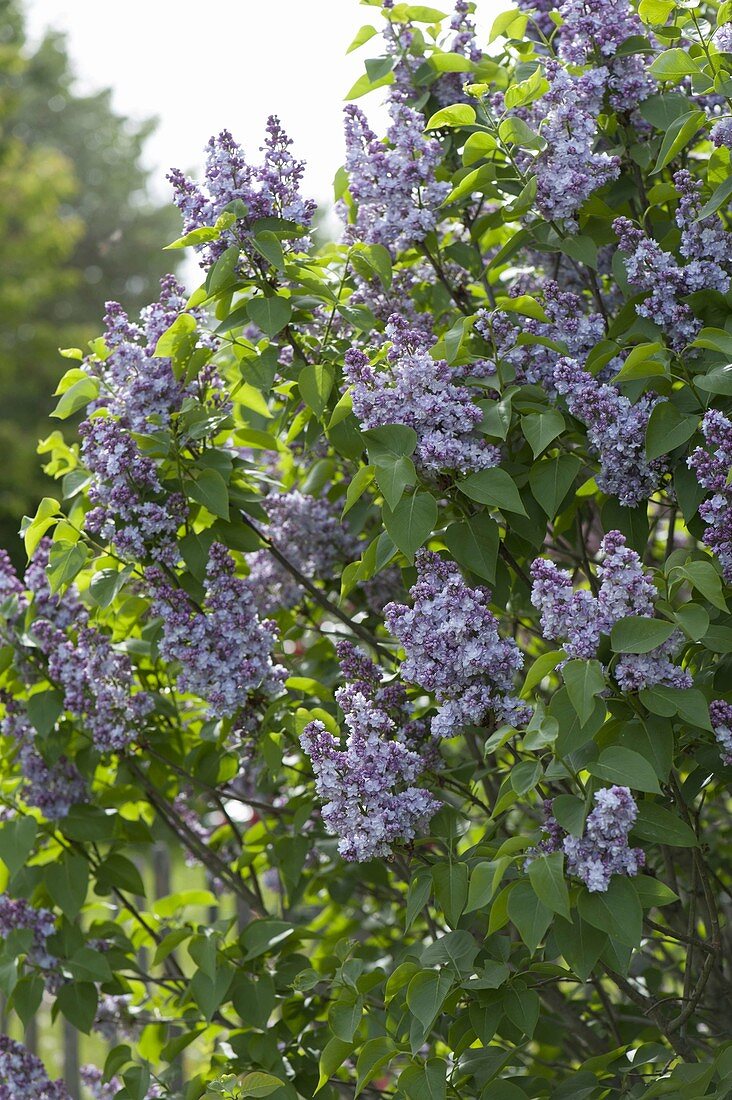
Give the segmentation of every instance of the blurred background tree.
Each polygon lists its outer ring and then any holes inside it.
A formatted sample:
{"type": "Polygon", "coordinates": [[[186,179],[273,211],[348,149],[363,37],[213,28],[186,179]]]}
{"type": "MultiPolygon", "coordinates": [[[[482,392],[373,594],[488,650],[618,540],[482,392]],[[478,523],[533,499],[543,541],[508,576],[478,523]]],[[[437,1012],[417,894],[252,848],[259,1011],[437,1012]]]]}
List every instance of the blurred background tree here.
{"type": "Polygon", "coordinates": [[[78,95],[63,34],[51,33],[33,50],[25,37],[22,7],[16,0],[0,0],[0,397],[0,544],[18,558],[17,532],[23,513],[33,514],[38,497],[50,492],[36,450],[38,436],[47,433],[56,380],[68,365],[58,354],[58,347],[82,346],[99,331],[105,300],[118,299],[132,313],[157,296],[158,278],[174,267],[177,255],[162,252],[162,246],[179,234],[179,219],[173,207],[159,204],[151,195],[149,173],[142,161],[143,144],[155,128],[154,120],[136,124],[114,112],[109,91],[78,95]]]}

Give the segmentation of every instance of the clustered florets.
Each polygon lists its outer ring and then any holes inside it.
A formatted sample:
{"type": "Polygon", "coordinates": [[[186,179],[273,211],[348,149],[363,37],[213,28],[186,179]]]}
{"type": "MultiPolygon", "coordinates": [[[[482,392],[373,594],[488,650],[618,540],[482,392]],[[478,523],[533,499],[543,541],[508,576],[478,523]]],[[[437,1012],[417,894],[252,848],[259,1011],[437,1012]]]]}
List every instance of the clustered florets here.
{"type": "Polygon", "coordinates": [[[606,892],[613,874],[635,876],[645,864],[645,855],[642,849],[628,847],[628,836],[637,817],[637,807],[628,787],[614,786],[596,791],[594,795],[595,807],[587,817],[582,837],[578,838],[566,832],[558,823],[553,814],[553,804],[550,799],[544,802],[545,820],[543,830],[545,837],[536,848],[527,852],[527,863],[541,853],[564,851],[567,873],[580,879],[590,892],[606,892]]]}
{"type": "Polygon", "coordinates": [[[432,476],[448,471],[465,473],[498,465],[501,452],[474,433],[484,414],[472,400],[472,393],[445,361],[434,359],[429,350],[435,338],[411,327],[397,315],[392,315],[385,332],[391,343],[387,356],[388,364],[385,369],[375,370],[364,353],[356,348],[350,348],[345,357],[344,377],[352,387],[353,411],[364,430],[391,424],[403,424],[415,429],[418,439],[414,458],[421,471],[432,476]]]}
{"type": "Polygon", "coordinates": [[[603,70],[590,70],[579,76],[572,76],[556,60],[546,62],[546,76],[551,86],[540,101],[541,109],[547,109],[539,132],[548,145],[535,162],[537,185],[537,205],[546,219],[566,219],[573,226],[576,212],[593,191],[619,176],[620,162],[619,157],[594,150],[597,134],[597,116],[600,112],[607,76],[603,70]]]}
{"type": "Polygon", "coordinates": [[[732,422],[717,409],[709,409],[703,418],[701,427],[707,444],[706,448],[696,448],[687,460],[689,467],[695,471],[699,484],[711,494],[699,507],[699,513],[707,525],[704,536],[704,543],[716,554],[726,581],[732,583],[732,487],[728,483],[728,477],[732,464],[732,422]]]}
{"type": "Polygon", "coordinates": [[[582,362],[594,346],[604,337],[604,322],[600,313],[587,313],[583,300],[579,295],[561,289],[555,281],[547,279],[542,288],[542,303],[549,322],[522,317],[520,326],[506,313],[500,310],[489,313],[485,310],[480,310],[474,326],[479,335],[494,346],[497,357],[514,368],[517,384],[538,383],[551,393],[555,390],[554,369],[562,353],[545,344],[516,343],[520,335],[527,334],[563,344],[572,358],[582,362]]]}
{"type": "MultiPolygon", "coordinates": [[[[269,519],[265,532],[274,545],[300,573],[308,579],[331,577],[335,564],[346,558],[355,547],[355,541],[339,521],[336,510],[326,497],[317,498],[295,490],[285,493],[271,492],[262,502],[269,519]]],[[[304,593],[296,579],[273,555],[267,548],[247,555],[249,570],[249,586],[254,594],[259,612],[265,615],[293,607],[302,600],[304,593]]]]}
{"type": "Polygon", "coordinates": [[[6,1035],[0,1035],[0,1100],[70,1100],[69,1093],[61,1080],[51,1081],[48,1076],[41,1060],[23,1046],[6,1035]]]}
{"type": "MultiPolygon", "coordinates": [[[[600,583],[597,597],[585,589],[574,590],[571,575],[546,559],[537,559],[532,566],[532,603],[540,610],[542,630],[547,638],[561,640],[568,658],[588,659],[596,656],[601,634],[608,634],[617,621],[630,616],[652,617],[655,612],[656,588],[645,574],[639,556],[625,545],[625,538],[620,532],[611,531],[602,540],[603,562],[598,568],[600,583]]],[[[622,691],[637,691],[656,684],[688,689],[692,683],[690,673],[674,665],[671,659],[681,644],[681,634],[675,631],[664,644],[644,654],[621,654],[612,668],[615,678],[622,691]]]]}
{"type": "Polygon", "coordinates": [[[309,723],[300,735],[301,746],[310,758],[316,779],[316,791],[323,802],[322,817],[328,829],[339,837],[338,850],[343,858],[359,862],[390,855],[393,843],[411,841],[439,808],[440,802],[425,789],[413,785],[424,771],[425,757],[409,745],[418,743],[414,725],[409,722],[405,696],[400,685],[381,685],[378,671],[371,662],[347,643],[340,643],[341,674],[348,683],[335,693],[349,732],[344,750],[334,735],[318,720],[309,723]]]}
{"type": "Polygon", "coordinates": [[[649,296],[635,308],[639,315],[653,321],[665,330],[672,346],[678,349],[683,347],[697,335],[701,325],[682,298],[697,291],[716,291],[725,294],[729,288],[732,257],[729,235],[716,215],[700,219],[701,202],[699,195],[701,184],[687,171],[679,171],[674,176],[674,183],[680,195],[675,221],[681,232],[679,250],[687,262],[683,265],[623,216],[615,220],[613,227],[619,239],[619,249],[626,254],[625,265],[629,283],[649,296]]]}
{"type": "Polygon", "coordinates": [[[732,765],[732,705],[722,700],[714,700],[709,704],[709,709],[712,726],[723,763],[728,766],[732,765]]]}
{"type": "Polygon", "coordinates": [[[161,619],[161,634],[158,644],[161,657],[180,666],[177,680],[180,690],[197,695],[208,703],[212,716],[229,718],[245,705],[252,693],[267,697],[277,693],[286,674],[284,669],[273,664],[271,654],[277,635],[276,625],[268,620],[260,620],[254,595],[248,583],[235,575],[235,562],[228,550],[221,544],[213,543],[210,550],[206,572],[204,603],[198,608],[183,589],[173,586],[156,566],[147,572],[153,595],[152,611],[161,619]]]}
{"type": "Polygon", "coordinates": [[[632,507],[647,499],[658,487],[665,470],[663,459],[647,460],[645,450],[646,430],[652,409],[661,399],[654,394],[643,394],[634,405],[612,385],[600,382],[581,367],[577,361],[565,358],[559,360],[554,370],[554,382],[558,393],[564,395],[569,412],[586,425],[590,449],[599,459],[601,469],[596,478],[599,489],[618,498],[621,504],[632,507]]]}
{"type": "Polygon", "coordinates": [[[263,162],[259,167],[248,164],[242,149],[226,129],[208,142],[204,182],[202,186],[189,179],[178,169],[171,170],[168,177],[174,188],[174,200],[183,216],[185,233],[213,226],[232,203],[236,221],[215,240],[197,245],[202,267],[209,268],[231,244],[246,248],[250,240],[255,224],[259,219],[273,217],[284,219],[309,229],[316,209],[315,202],[301,198],[300,186],[304,172],[304,163],[294,158],[290,150],[292,142],[283,129],[276,115],[267,119],[263,162]]]}
{"type": "Polygon", "coordinates": [[[57,820],[66,817],[72,805],[86,801],[87,797],[86,784],[73,763],[62,756],[49,765],[39,751],[36,742],[36,732],[29,721],[19,702],[9,697],[4,698],[5,712],[0,723],[0,735],[14,739],[18,748],[17,763],[24,780],[20,792],[24,802],[39,809],[48,820],[57,820]]]}
{"type": "Polygon", "coordinates": [[[5,938],[11,933],[18,930],[29,930],[32,934],[31,945],[27,953],[30,961],[42,970],[50,970],[55,966],[57,959],[48,951],[47,941],[56,931],[54,914],[49,909],[32,907],[24,898],[13,898],[3,893],[0,897],[0,937],[5,938]]]}
{"type": "Polygon", "coordinates": [[[345,107],[346,170],[348,174],[350,193],[357,207],[354,221],[347,232],[354,240],[380,244],[395,252],[400,251],[422,241],[437,225],[438,209],[450,189],[448,184],[435,181],[434,173],[442,158],[441,146],[436,139],[424,136],[425,118],[399,98],[392,98],[389,107],[391,124],[387,131],[387,143],[380,141],[371,129],[363,112],[353,104],[345,107]]]}
{"type": "Polygon", "coordinates": [[[490,591],[483,587],[471,588],[465,582],[458,568],[433,552],[422,550],[416,556],[418,579],[410,591],[414,606],[392,603],[384,608],[385,622],[404,648],[407,657],[399,669],[401,677],[434,694],[440,705],[431,725],[433,735],[440,737],[453,737],[467,725],[482,725],[495,719],[519,725],[528,718],[528,711],[513,695],[513,680],[523,664],[523,656],[513,639],[501,639],[498,630],[498,621],[489,609],[490,591]]]}

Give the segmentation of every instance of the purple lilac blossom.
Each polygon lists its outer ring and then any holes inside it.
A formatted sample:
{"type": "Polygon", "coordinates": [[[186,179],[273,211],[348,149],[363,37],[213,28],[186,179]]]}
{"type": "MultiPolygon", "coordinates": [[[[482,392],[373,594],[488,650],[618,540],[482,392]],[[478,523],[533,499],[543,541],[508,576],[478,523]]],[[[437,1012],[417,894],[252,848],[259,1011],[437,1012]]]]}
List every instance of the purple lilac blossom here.
{"type": "MultiPolygon", "coordinates": [[[[337,562],[347,560],[357,545],[339,519],[337,510],[326,497],[316,498],[294,490],[286,493],[271,492],[262,502],[270,523],[262,530],[280,552],[308,579],[327,579],[332,576],[337,562]]],[[[254,594],[260,614],[268,615],[295,606],[303,599],[304,591],[290,572],[278,562],[268,548],[247,555],[249,570],[249,585],[254,594]]]]}
{"type": "Polygon", "coordinates": [[[15,601],[17,611],[24,611],[27,606],[27,600],[25,596],[23,586],[18,578],[14,567],[6,550],[0,548],[0,601],[4,602],[11,599],[15,601]]]}
{"type": "Polygon", "coordinates": [[[397,315],[392,315],[386,329],[386,337],[391,340],[386,370],[377,371],[370,365],[367,356],[357,348],[350,348],[345,357],[344,377],[353,387],[353,412],[364,430],[391,424],[403,424],[414,428],[418,437],[414,460],[423,472],[434,475],[447,471],[456,471],[463,474],[497,465],[500,461],[500,450],[474,434],[484,415],[473,402],[470,389],[459,383],[460,377],[445,361],[432,359],[429,349],[435,338],[411,327],[397,315]]]}
{"type": "Polygon", "coordinates": [[[251,240],[254,224],[261,218],[275,217],[291,221],[309,229],[317,204],[300,196],[300,185],[304,171],[304,163],[294,158],[290,151],[291,142],[275,115],[267,119],[263,162],[259,167],[248,164],[242,149],[226,129],[208,142],[204,182],[200,185],[189,179],[178,169],[171,170],[167,177],[173,186],[175,202],[182,214],[186,234],[198,229],[214,226],[231,203],[237,203],[236,219],[230,227],[224,229],[216,240],[196,245],[202,268],[208,268],[233,244],[245,249],[251,240]]]}
{"type": "Polygon", "coordinates": [[[3,893],[0,897],[0,937],[5,938],[11,933],[17,930],[30,930],[32,934],[32,943],[28,953],[29,960],[43,970],[51,970],[55,965],[57,960],[48,952],[47,941],[56,931],[54,913],[48,909],[32,907],[24,898],[13,898],[3,893]]]}
{"type": "Polygon", "coordinates": [[[560,59],[575,65],[593,64],[608,67],[608,87],[611,105],[618,110],[631,110],[654,91],[655,83],[646,71],[646,63],[641,55],[617,58],[618,47],[629,37],[643,35],[644,29],[640,19],[627,0],[566,0],[557,7],[564,22],[558,33],[560,59]]]}
{"type": "Polygon", "coordinates": [[[732,148],[732,117],[728,116],[716,122],[711,131],[710,136],[713,144],[717,147],[723,147],[732,148]]]}
{"type": "Polygon", "coordinates": [[[587,817],[582,838],[567,834],[557,823],[552,813],[552,802],[548,800],[544,803],[546,819],[544,827],[545,837],[536,848],[528,853],[529,862],[540,853],[563,851],[566,857],[566,872],[582,880],[590,892],[606,892],[613,875],[620,874],[633,877],[645,866],[645,855],[642,849],[628,847],[628,836],[637,817],[637,806],[628,787],[614,786],[596,791],[594,795],[595,807],[587,817]]]}
{"type": "Polygon", "coordinates": [[[327,829],[339,837],[338,849],[343,859],[360,862],[389,855],[395,842],[410,842],[440,807],[440,802],[428,791],[413,785],[425,769],[425,757],[410,746],[413,740],[409,731],[397,723],[408,714],[402,685],[380,685],[380,673],[368,659],[347,642],[341,642],[338,649],[343,677],[350,682],[336,691],[336,699],[343,712],[349,732],[344,750],[337,738],[319,721],[310,722],[301,733],[301,746],[310,758],[316,778],[316,790],[323,803],[322,816],[327,829]]]}
{"type": "Polygon", "coordinates": [[[590,70],[579,76],[572,76],[556,60],[546,62],[546,75],[550,88],[536,105],[538,111],[546,111],[540,130],[541,135],[547,142],[547,147],[536,160],[537,205],[545,218],[566,220],[573,228],[578,209],[591,193],[619,175],[619,158],[604,152],[594,152],[597,133],[597,117],[600,112],[607,76],[604,70],[590,70]]]}
{"type": "Polygon", "coordinates": [[[435,181],[435,172],[442,159],[442,148],[435,138],[424,136],[425,117],[394,97],[388,107],[392,121],[387,131],[387,143],[381,142],[370,128],[365,115],[357,106],[350,104],[345,108],[346,168],[349,179],[349,189],[357,208],[353,224],[348,226],[347,237],[353,240],[380,244],[397,253],[419,243],[436,228],[439,208],[450,189],[449,184],[435,181]]]}
{"type": "Polygon", "coordinates": [[[732,765],[732,705],[722,700],[715,700],[710,703],[709,709],[712,727],[720,750],[720,754],[723,764],[727,766],[732,765]]]}
{"type": "Polygon", "coordinates": [[[681,196],[676,215],[676,222],[681,232],[680,253],[688,261],[683,265],[624,217],[615,220],[613,227],[619,239],[619,249],[626,254],[626,271],[630,285],[650,295],[635,308],[638,315],[652,320],[667,332],[671,345],[679,350],[696,337],[701,326],[688,305],[681,300],[684,296],[702,290],[726,293],[730,285],[729,271],[732,266],[732,251],[729,234],[725,231],[719,218],[715,215],[699,220],[701,205],[699,191],[701,186],[686,170],[674,174],[674,183],[681,196]]]}
{"type": "Polygon", "coordinates": [[[87,787],[74,764],[63,755],[51,765],[46,762],[36,746],[36,733],[20,703],[6,696],[5,701],[5,713],[0,723],[0,735],[14,739],[18,747],[17,761],[24,781],[20,791],[23,800],[27,805],[37,807],[48,820],[55,821],[66,817],[72,805],[87,801],[87,787]]]}
{"type": "Polygon", "coordinates": [[[181,588],[174,587],[157,567],[148,571],[153,597],[152,611],[162,620],[162,633],[158,644],[162,659],[181,664],[177,679],[180,690],[193,693],[207,702],[215,717],[229,717],[246,704],[250,694],[275,695],[287,673],[282,667],[273,665],[271,652],[277,636],[276,624],[258,617],[254,595],[248,583],[235,575],[235,562],[228,550],[221,544],[213,543],[210,549],[206,572],[204,605],[199,609],[181,588]]]}
{"type": "Polygon", "coordinates": [[[69,1094],[61,1079],[51,1082],[41,1060],[23,1046],[6,1035],[0,1035],[0,1100],[70,1100],[69,1094]]]}
{"type": "Polygon", "coordinates": [[[151,558],[172,567],[177,564],[179,557],[175,536],[185,517],[185,501],[179,493],[164,493],[154,461],[140,452],[138,445],[119,422],[102,414],[91,416],[79,426],[82,460],[92,476],[89,498],[94,507],[86,516],[88,532],[114,545],[122,556],[135,560],[151,558]]]}
{"type": "Polygon", "coordinates": [[[710,408],[704,416],[701,426],[707,447],[697,447],[687,460],[687,464],[696,474],[699,484],[710,494],[699,507],[699,514],[707,525],[704,536],[704,542],[719,560],[725,580],[732,584],[732,486],[726,482],[732,465],[732,422],[718,410],[710,408]]]}
{"type": "Polygon", "coordinates": [[[538,383],[550,392],[554,391],[554,369],[562,353],[542,344],[517,344],[517,339],[523,332],[563,344],[572,358],[582,361],[603,337],[605,328],[602,315],[596,312],[588,313],[584,300],[580,295],[562,290],[554,280],[546,280],[542,287],[542,303],[549,323],[530,318],[521,318],[520,326],[507,314],[499,310],[492,312],[480,309],[475,324],[475,331],[494,346],[496,358],[509,363],[515,369],[515,379],[518,384],[538,383]]]}
{"type": "Polygon", "coordinates": [[[716,30],[712,40],[717,49],[721,52],[727,52],[732,53],[732,23],[725,23],[716,30]]]}
{"type": "Polygon", "coordinates": [[[484,587],[472,588],[466,585],[458,568],[434,552],[419,550],[415,561],[418,579],[410,591],[413,607],[395,603],[385,606],[384,613],[387,628],[398,638],[407,656],[400,669],[401,677],[434,694],[440,706],[430,726],[435,737],[453,737],[467,724],[482,725],[495,718],[520,726],[531,713],[513,694],[514,677],[523,665],[523,656],[513,639],[502,639],[498,632],[498,621],[489,609],[490,591],[484,587]]]}
{"type": "MultiPolygon", "coordinates": [[[[115,1076],[105,1083],[103,1072],[97,1067],[90,1065],[85,1065],[80,1068],[80,1081],[88,1090],[91,1100],[113,1100],[123,1087],[122,1081],[115,1076]]],[[[160,1085],[152,1084],[147,1089],[144,1100],[158,1100],[165,1095],[160,1085]]]]}
{"type": "MultiPolygon", "coordinates": [[[[600,544],[605,558],[597,570],[600,583],[597,598],[587,589],[573,589],[571,575],[546,559],[537,559],[532,566],[532,603],[540,611],[542,631],[547,638],[561,641],[568,658],[595,658],[601,634],[608,634],[616,622],[630,616],[653,617],[655,608],[656,588],[645,574],[639,556],[626,546],[625,538],[619,531],[609,531],[600,544]]],[[[622,654],[612,670],[622,691],[636,691],[657,684],[686,689],[692,685],[691,674],[673,664],[672,658],[683,640],[680,632],[675,631],[665,643],[645,654],[622,654]]]]}
{"type": "MultiPolygon", "coordinates": [[[[482,59],[483,54],[478,44],[475,23],[471,17],[473,6],[466,0],[455,0],[454,9],[449,28],[453,33],[445,47],[449,52],[465,57],[477,66],[482,59]]],[[[431,87],[432,93],[441,107],[467,100],[462,88],[466,82],[470,82],[471,76],[469,72],[443,73],[431,87]]]]}
{"type": "Polygon", "coordinates": [[[152,698],[144,691],[133,692],[132,666],[128,655],[115,651],[108,636],[89,626],[81,626],[74,641],[46,620],[37,620],[33,627],[33,633],[48,661],[49,677],[62,689],[64,707],[78,719],[100,752],[118,752],[124,750],[139,733],[153,704],[152,698]]]}
{"type": "Polygon", "coordinates": [[[647,460],[645,453],[645,434],[652,409],[662,399],[653,393],[643,394],[634,405],[612,385],[600,382],[571,358],[559,359],[554,371],[554,382],[558,393],[564,395],[570,413],[585,424],[590,449],[598,458],[601,468],[595,480],[601,490],[618,498],[622,505],[632,507],[644,501],[657,489],[666,470],[666,459],[647,460]]]}

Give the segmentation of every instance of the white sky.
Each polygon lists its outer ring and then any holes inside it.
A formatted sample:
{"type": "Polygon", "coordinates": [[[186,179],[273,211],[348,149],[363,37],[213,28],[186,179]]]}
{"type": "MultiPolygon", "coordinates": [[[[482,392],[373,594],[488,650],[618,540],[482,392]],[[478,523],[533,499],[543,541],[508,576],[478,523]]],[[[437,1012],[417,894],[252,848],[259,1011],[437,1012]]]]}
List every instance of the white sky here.
{"type": "MultiPolygon", "coordinates": [[[[203,159],[202,150],[209,136],[226,127],[252,155],[259,149],[267,115],[277,113],[295,143],[294,153],[308,162],[305,193],[322,202],[331,199],[333,175],[342,161],[342,99],[363,70],[364,59],[377,53],[378,38],[346,57],[345,51],[361,25],[369,23],[381,29],[380,10],[360,5],[359,0],[121,0],[25,0],[29,34],[35,41],[48,26],[66,32],[80,88],[85,91],[112,86],[114,109],[135,119],[156,115],[160,124],[146,151],[156,193],[163,199],[171,194],[164,175],[170,166],[199,171],[203,159]]],[[[508,5],[508,0],[481,0],[479,26],[484,33],[494,12],[508,5]]],[[[380,132],[384,126],[377,92],[361,101],[380,132]]],[[[443,11],[452,11],[452,0],[430,2],[443,11]]]]}

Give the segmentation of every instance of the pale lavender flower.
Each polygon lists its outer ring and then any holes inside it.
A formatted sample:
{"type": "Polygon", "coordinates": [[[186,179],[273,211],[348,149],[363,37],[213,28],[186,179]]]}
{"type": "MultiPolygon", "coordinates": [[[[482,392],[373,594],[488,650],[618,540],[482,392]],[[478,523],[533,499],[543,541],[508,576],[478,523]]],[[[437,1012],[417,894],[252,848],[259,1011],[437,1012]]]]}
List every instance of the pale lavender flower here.
{"type": "MultiPolygon", "coordinates": [[[[262,529],[276,547],[300,573],[310,580],[332,578],[337,562],[348,559],[357,546],[355,540],[339,521],[337,508],[325,497],[318,498],[293,490],[286,493],[271,492],[262,502],[270,522],[262,529]]],[[[303,599],[305,592],[290,572],[280,564],[267,548],[247,555],[249,570],[249,587],[254,594],[259,612],[266,615],[293,607],[303,599]]]]}
{"type": "Polygon", "coordinates": [[[631,877],[639,873],[645,864],[645,855],[642,849],[628,847],[628,836],[637,817],[637,807],[628,787],[614,786],[596,791],[594,795],[595,809],[588,815],[582,839],[568,834],[564,837],[562,847],[566,857],[566,869],[568,874],[578,877],[587,887],[590,892],[607,892],[612,875],[619,874],[631,877]]]}
{"type": "Polygon", "coordinates": [[[732,765],[732,705],[722,700],[713,700],[709,706],[710,717],[714,734],[720,750],[720,754],[723,764],[727,766],[732,765]]]}
{"type": "Polygon", "coordinates": [[[214,542],[209,552],[203,607],[197,608],[182,588],[174,587],[157,567],[148,571],[153,597],[153,613],[161,618],[162,632],[158,645],[162,658],[180,665],[177,680],[180,691],[193,693],[207,702],[213,715],[227,718],[246,705],[251,694],[267,697],[277,693],[286,674],[284,669],[273,664],[271,654],[277,635],[276,625],[268,620],[260,620],[254,595],[248,583],[235,575],[235,561],[223,545],[214,542]]]}
{"type": "Polygon", "coordinates": [[[453,470],[463,474],[497,465],[500,461],[500,451],[475,434],[483,412],[473,403],[470,389],[460,383],[462,375],[452,370],[444,360],[435,360],[428,351],[435,338],[409,326],[395,314],[387,325],[386,334],[391,341],[386,368],[378,371],[370,366],[367,356],[357,348],[350,348],[345,357],[344,377],[352,386],[353,411],[362,428],[368,429],[390,424],[404,424],[416,430],[418,441],[414,457],[419,468],[430,476],[453,470]]]}
{"type": "Polygon", "coordinates": [[[717,49],[722,52],[732,53],[732,23],[726,23],[716,29],[712,40],[717,49]]]}
{"type": "Polygon", "coordinates": [[[596,478],[599,489],[617,497],[621,504],[632,507],[647,499],[658,488],[666,468],[666,459],[647,460],[645,452],[645,434],[651,411],[661,399],[654,394],[643,394],[634,405],[612,385],[600,382],[580,366],[576,360],[564,358],[559,360],[554,370],[554,381],[557,391],[565,397],[569,411],[586,425],[590,449],[599,459],[600,471],[596,478]]]}
{"type": "Polygon", "coordinates": [[[399,671],[402,678],[434,694],[440,706],[431,724],[433,735],[441,737],[453,737],[466,725],[483,725],[494,718],[517,725],[527,720],[529,711],[514,695],[513,680],[523,664],[523,656],[513,640],[500,638],[497,620],[489,609],[490,591],[483,587],[473,588],[466,585],[458,568],[432,551],[419,550],[416,559],[418,580],[410,591],[414,606],[393,603],[386,606],[384,612],[387,628],[398,638],[407,655],[399,671]]]}
{"type": "Polygon", "coordinates": [[[51,1081],[40,1059],[29,1051],[23,1045],[6,1035],[0,1035],[0,1100],[70,1100],[69,1094],[61,1079],[51,1081]]]}
{"type": "Polygon", "coordinates": [[[387,143],[381,142],[370,128],[363,112],[357,106],[349,104],[345,109],[346,167],[349,178],[349,189],[357,208],[355,220],[348,230],[348,236],[354,240],[381,244],[396,253],[421,242],[437,225],[439,208],[450,189],[449,184],[435,181],[435,172],[442,159],[441,146],[436,139],[424,136],[424,117],[395,97],[388,106],[392,122],[387,131],[387,143]]]}
{"type": "Polygon", "coordinates": [[[732,422],[717,409],[709,409],[703,418],[701,427],[706,441],[706,447],[696,448],[687,461],[688,466],[695,471],[699,484],[710,493],[699,507],[699,514],[707,525],[703,541],[718,558],[726,581],[732,584],[732,487],[727,482],[729,472],[732,467],[732,422]]]}
{"type": "Polygon", "coordinates": [[[535,107],[537,111],[546,110],[540,131],[548,146],[536,160],[537,204],[545,219],[566,219],[571,226],[575,224],[575,214],[591,193],[619,175],[619,158],[604,152],[596,152],[597,118],[602,106],[602,97],[607,78],[606,71],[598,69],[590,70],[579,76],[572,76],[556,60],[546,62],[546,74],[550,87],[535,107]]]}
{"type": "Polygon", "coordinates": [[[87,801],[88,795],[86,784],[74,764],[62,755],[52,764],[48,764],[37,748],[35,731],[18,701],[7,696],[4,700],[5,713],[0,723],[0,733],[15,740],[18,746],[17,762],[24,781],[20,791],[24,802],[39,809],[48,820],[59,820],[66,817],[72,805],[87,801]]]}
{"type": "Polygon", "coordinates": [[[56,964],[57,960],[47,949],[47,939],[56,932],[54,913],[47,909],[34,907],[24,898],[13,898],[3,893],[0,897],[0,937],[5,938],[11,933],[17,930],[29,930],[32,934],[32,939],[28,954],[29,961],[43,970],[51,970],[56,964]]]}

